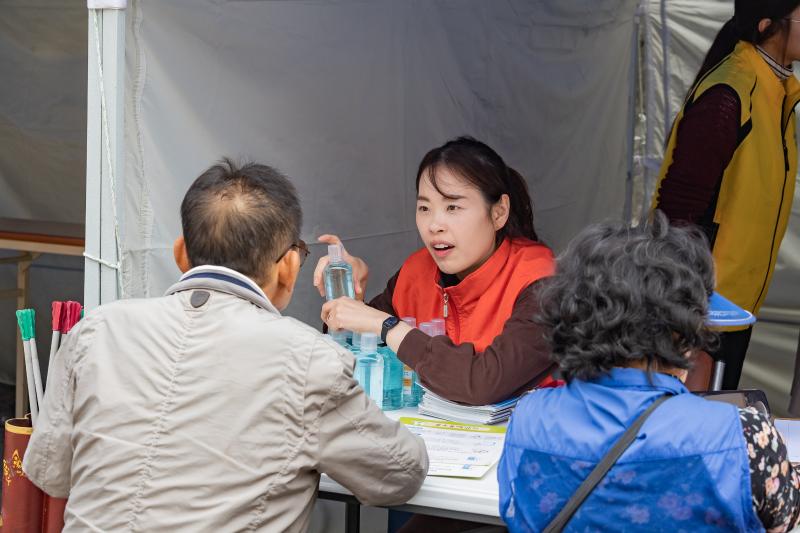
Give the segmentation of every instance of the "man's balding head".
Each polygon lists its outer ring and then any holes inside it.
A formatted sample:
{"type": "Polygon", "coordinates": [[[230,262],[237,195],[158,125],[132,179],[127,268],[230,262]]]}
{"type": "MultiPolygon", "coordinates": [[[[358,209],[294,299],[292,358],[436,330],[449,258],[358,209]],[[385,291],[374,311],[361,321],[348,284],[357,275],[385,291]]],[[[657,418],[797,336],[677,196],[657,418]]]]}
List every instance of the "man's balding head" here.
{"type": "Polygon", "coordinates": [[[302,221],[302,213],[295,189],[285,176],[269,166],[255,163],[247,163],[240,167],[227,158],[211,167],[198,177],[187,192],[181,206],[182,227],[188,259],[192,266],[215,265],[231,268],[261,283],[266,272],[298,240],[302,221]]]}

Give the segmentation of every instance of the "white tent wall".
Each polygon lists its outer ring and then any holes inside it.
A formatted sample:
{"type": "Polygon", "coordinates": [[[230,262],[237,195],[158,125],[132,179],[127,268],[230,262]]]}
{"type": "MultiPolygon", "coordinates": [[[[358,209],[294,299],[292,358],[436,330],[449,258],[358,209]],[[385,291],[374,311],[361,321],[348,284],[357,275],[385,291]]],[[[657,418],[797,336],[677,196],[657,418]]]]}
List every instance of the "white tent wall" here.
{"type": "Polygon", "coordinates": [[[13,0],[3,2],[0,8],[0,178],[0,216],[77,223],[83,222],[85,199],[84,183],[86,134],[86,20],[85,7],[73,1],[63,0],[13,0]]]}
{"type": "MultiPolygon", "coordinates": [[[[31,219],[73,223],[83,223],[85,202],[86,106],[86,10],[84,4],[70,0],[4,0],[0,5],[0,144],[0,217],[31,219]]],[[[47,255],[36,260],[30,272],[30,304],[38,313],[37,328],[43,367],[47,364],[46,343],[49,347],[50,301],[55,300],[81,300],[83,289],[83,266],[81,258],[47,255]]],[[[0,305],[0,383],[14,384],[17,327],[14,315],[16,299],[3,299],[0,305]]],[[[13,288],[16,284],[16,266],[0,264],[0,290],[13,288]]],[[[1,251],[2,256],[15,255],[8,251],[1,251]]]]}
{"type": "MultiPolygon", "coordinates": [[[[137,296],[159,295],[178,275],[172,259],[171,243],[180,231],[178,204],[193,179],[220,156],[247,157],[273,165],[294,179],[305,211],[304,240],[311,242],[324,231],[340,234],[351,252],[366,258],[371,267],[369,294],[375,294],[419,242],[414,222],[414,178],[418,162],[427,150],[455,136],[468,133],[489,143],[526,176],[535,202],[536,226],[545,240],[559,250],[586,223],[609,218],[621,218],[625,197],[635,0],[585,2],[456,0],[447,1],[233,2],[186,0],[130,2],[127,15],[126,162],[122,245],[126,294],[137,296]]],[[[312,265],[326,250],[312,245],[313,254],[302,275],[289,314],[318,325],[320,298],[311,286],[312,265]]]]}
{"type": "MultiPolygon", "coordinates": [[[[713,39],[719,29],[733,14],[733,3],[728,0],[669,0],[667,4],[668,79],[669,115],[665,121],[663,35],[661,1],[645,0],[644,43],[643,65],[640,70],[642,91],[641,109],[645,115],[638,123],[638,139],[637,168],[643,170],[647,191],[652,193],[662,159],[666,132],[670,127],[713,39]]],[[[781,246],[774,277],[765,303],[754,331],[740,386],[760,389],[767,392],[773,410],[778,414],[786,415],[800,328],[800,207],[800,187],[796,187],[793,208],[788,230],[781,246]]],[[[638,207],[646,209],[651,201],[649,196],[646,203],[638,207]]]]}

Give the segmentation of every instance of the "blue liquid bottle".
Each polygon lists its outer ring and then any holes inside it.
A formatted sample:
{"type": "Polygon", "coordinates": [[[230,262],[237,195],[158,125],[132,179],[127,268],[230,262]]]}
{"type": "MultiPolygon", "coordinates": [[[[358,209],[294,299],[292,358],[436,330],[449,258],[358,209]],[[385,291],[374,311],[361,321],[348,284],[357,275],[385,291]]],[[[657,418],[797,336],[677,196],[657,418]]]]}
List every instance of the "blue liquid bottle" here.
{"type": "Polygon", "coordinates": [[[403,406],[403,393],[404,365],[397,357],[396,353],[387,346],[382,346],[377,350],[383,357],[384,372],[383,377],[383,410],[387,411],[401,409],[403,406]]]}
{"type": "Polygon", "coordinates": [[[347,332],[343,330],[341,331],[335,331],[331,330],[331,332],[327,335],[338,344],[346,348],[350,348],[350,347],[347,341],[347,332]]]}
{"type": "Polygon", "coordinates": [[[368,397],[376,403],[383,410],[384,370],[383,356],[378,353],[377,346],[377,335],[371,333],[361,334],[361,345],[360,349],[356,354],[355,378],[365,391],[368,397]]]}
{"type": "Polygon", "coordinates": [[[324,271],[324,282],[327,301],[333,300],[340,297],[346,296],[351,298],[355,297],[353,280],[352,267],[343,260],[343,250],[341,245],[329,245],[328,250],[329,262],[324,271]]]}
{"type": "MultiPolygon", "coordinates": [[[[418,376],[410,367],[404,364],[403,370],[402,402],[404,407],[416,407],[420,402],[422,395],[422,390],[418,382],[418,376]]],[[[416,327],[416,318],[412,317],[403,317],[402,320],[411,327],[416,327]]]]}

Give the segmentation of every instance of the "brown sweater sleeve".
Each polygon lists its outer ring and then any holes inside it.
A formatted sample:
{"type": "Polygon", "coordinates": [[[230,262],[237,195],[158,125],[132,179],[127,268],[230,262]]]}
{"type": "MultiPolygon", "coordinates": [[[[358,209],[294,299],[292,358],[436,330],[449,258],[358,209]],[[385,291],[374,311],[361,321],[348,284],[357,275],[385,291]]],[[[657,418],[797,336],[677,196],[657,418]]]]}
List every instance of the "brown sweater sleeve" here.
{"type": "Polygon", "coordinates": [[[543,379],[554,369],[541,327],[534,322],[534,317],[539,310],[538,289],[539,283],[535,282],[520,293],[516,301],[511,315],[505,324],[503,330],[483,352],[477,352],[472,343],[455,344],[446,336],[430,337],[416,328],[408,333],[399,347],[398,358],[416,371],[422,384],[435,393],[453,401],[474,405],[484,405],[498,402],[530,389],[543,379]]]}
{"type": "Polygon", "coordinates": [[[368,302],[369,306],[392,315],[396,315],[396,312],[393,307],[392,301],[394,292],[398,277],[400,272],[398,271],[395,275],[390,278],[384,291],[368,302]]]}

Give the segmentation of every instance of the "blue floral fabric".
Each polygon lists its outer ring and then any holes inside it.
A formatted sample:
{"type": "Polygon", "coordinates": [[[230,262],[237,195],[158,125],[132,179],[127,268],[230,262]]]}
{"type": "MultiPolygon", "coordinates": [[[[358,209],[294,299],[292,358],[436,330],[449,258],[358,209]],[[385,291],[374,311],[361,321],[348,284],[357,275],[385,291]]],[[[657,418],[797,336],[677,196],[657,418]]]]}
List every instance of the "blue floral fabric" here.
{"type": "MultiPolygon", "coordinates": [[[[712,498],[715,488],[708,476],[701,457],[690,457],[680,462],[672,460],[632,463],[614,467],[580,508],[569,523],[569,531],[582,532],[608,531],[611,523],[619,531],[637,530],[644,531],[694,532],[734,530],[735,518],[712,498]]],[[[506,513],[506,521],[513,531],[533,531],[528,524],[547,524],[553,519],[595,465],[593,463],[526,450],[522,455],[517,477],[513,480],[514,509],[506,513]]]]}

